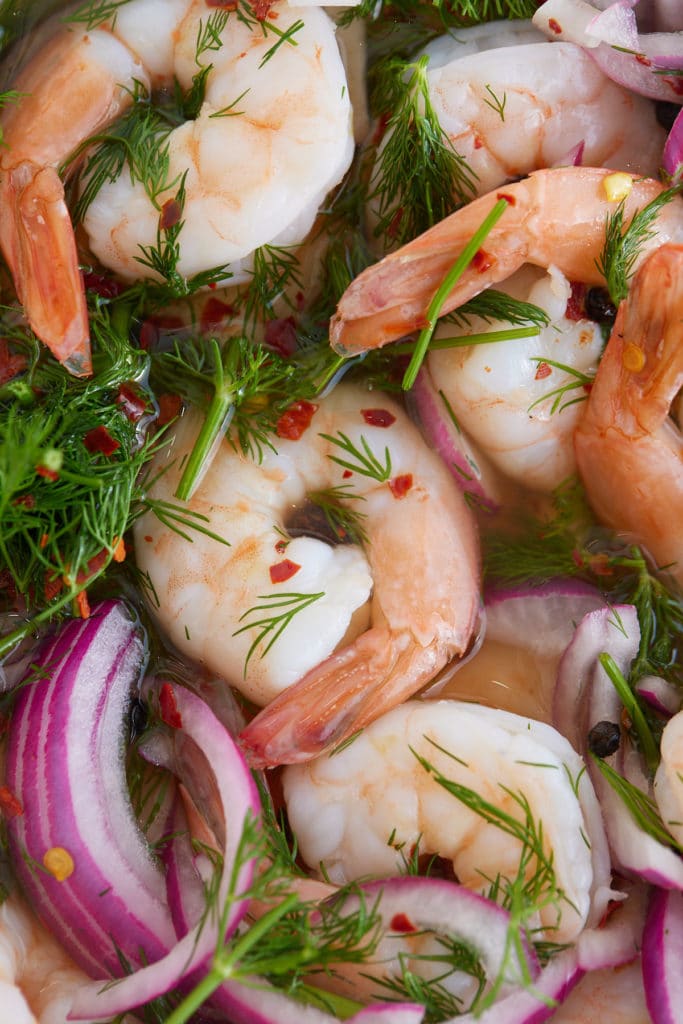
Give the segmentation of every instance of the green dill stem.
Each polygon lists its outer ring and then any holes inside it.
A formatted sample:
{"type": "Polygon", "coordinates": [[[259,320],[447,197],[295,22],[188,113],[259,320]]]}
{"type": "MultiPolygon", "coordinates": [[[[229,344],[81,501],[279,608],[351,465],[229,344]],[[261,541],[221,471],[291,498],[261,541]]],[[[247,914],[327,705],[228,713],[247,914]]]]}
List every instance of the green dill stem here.
{"type": "Polygon", "coordinates": [[[40,612],[32,616],[31,619],[16,629],[0,638],[0,659],[10,653],[14,647],[35,630],[36,626],[51,619],[54,614],[71,603],[79,594],[85,590],[100,576],[105,572],[111,561],[111,555],[105,565],[81,584],[72,587],[57,600],[52,601],[49,605],[40,612]]]}
{"type": "MultiPolygon", "coordinates": [[[[469,335],[446,337],[431,340],[428,346],[430,350],[439,350],[471,346],[476,345],[501,342],[534,336],[538,334],[538,327],[534,326],[511,328],[498,331],[475,333],[469,335]]],[[[406,342],[394,346],[393,351],[397,354],[408,354],[413,352],[415,348],[414,343],[406,342]]]]}
{"type": "Polygon", "coordinates": [[[659,754],[656,742],[636,697],[612,657],[607,653],[602,653],[599,657],[600,663],[617,691],[620,699],[631,719],[639,739],[644,757],[650,771],[654,772],[659,762],[659,754]]]}
{"type": "Polygon", "coordinates": [[[234,975],[235,966],[244,955],[264,937],[275,923],[283,917],[299,903],[299,896],[292,894],[279,904],[270,910],[228,949],[221,949],[216,952],[211,970],[168,1017],[165,1024],[185,1024],[222,983],[234,975]]]}
{"type": "Polygon", "coordinates": [[[483,242],[505,211],[508,205],[507,199],[501,198],[496,203],[460,254],[437,290],[430,303],[427,312],[427,323],[418,336],[410,363],[404,376],[402,384],[404,390],[409,390],[413,385],[432,338],[441,309],[453,288],[471,262],[483,242]]]}
{"type": "Polygon", "coordinates": [[[175,493],[175,497],[184,501],[189,500],[194,492],[201,476],[208,466],[214,446],[220,434],[225,428],[234,410],[234,395],[231,383],[227,383],[220,346],[213,338],[210,345],[214,348],[215,368],[213,381],[215,390],[201,429],[186,465],[175,493]]]}

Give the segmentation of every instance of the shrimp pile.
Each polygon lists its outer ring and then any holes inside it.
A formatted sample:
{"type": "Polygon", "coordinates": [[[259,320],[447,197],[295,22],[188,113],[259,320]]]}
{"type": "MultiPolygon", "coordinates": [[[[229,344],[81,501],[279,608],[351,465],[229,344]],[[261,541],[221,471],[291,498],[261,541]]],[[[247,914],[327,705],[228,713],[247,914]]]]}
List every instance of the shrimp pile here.
{"type": "MultiPolygon", "coordinates": [[[[607,78],[585,50],[570,41],[549,42],[528,22],[477,25],[414,45],[415,59],[428,58],[428,94],[442,137],[467,167],[474,198],[394,252],[390,229],[377,263],[371,257],[391,112],[376,111],[365,92],[365,36],[387,12],[349,24],[314,0],[224,3],[207,0],[126,0],[105,9],[98,25],[59,22],[10,83],[18,95],[0,109],[0,247],[33,338],[19,354],[0,336],[0,416],[7,382],[18,414],[41,403],[36,338],[62,363],[64,404],[94,383],[135,427],[128,531],[95,538],[113,565],[99,581],[100,555],[79,574],[60,549],[59,573],[48,571],[42,535],[33,539],[47,608],[24,633],[28,644],[52,612],[91,614],[86,593],[121,591],[149,635],[149,653],[130,723],[131,747],[144,732],[145,778],[161,778],[168,730],[183,729],[172,689],[184,679],[236,741],[235,759],[262,781],[263,833],[282,814],[308,878],[294,878],[294,854],[277,895],[312,893],[310,923],[358,881],[429,872],[521,927],[539,970],[567,951],[579,977],[612,903],[634,908],[634,942],[615,956],[623,973],[593,971],[558,1010],[539,1003],[538,1018],[578,1024],[598,1012],[607,1020],[648,1020],[638,961],[649,879],[618,879],[606,806],[593,770],[608,731],[630,744],[639,671],[677,693],[681,680],[683,556],[683,199],[658,178],[666,135],[653,103],[607,78]],[[656,593],[631,679],[634,704],[591,739],[557,713],[558,664],[574,642],[576,626],[532,636],[511,616],[504,639],[495,636],[494,604],[558,580],[560,572],[580,576],[578,606],[611,613],[656,593]],[[491,558],[497,542],[521,562],[513,526],[518,514],[538,512],[542,538],[508,591],[491,558]],[[401,390],[417,331],[430,336],[421,378],[443,402],[428,428],[417,394],[401,390]],[[170,119],[145,151],[124,135],[140,102],[170,119]],[[192,487],[182,490],[216,397],[231,403],[192,487]],[[627,242],[621,299],[607,271],[608,228],[616,219],[627,242]],[[463,478],[480,456],[497,499],[479,509],[463,478]],[[118,130],[126,153],[116,173],[102,173],[97,154],[118,130]],[[548,509],[573,484],[585,505],[560,522],[548,509]],[[635,239],[626,235],[647,206],[662,203],[635,239]],[[593,288],[609,313],[594,320],[584,296],[593,288]],[[98,377],[98,362],[127,365],[122,377],[98,377]],[[475,251],[472,242],[494,209],[501,214],[475,251]],[[460,463],[448,455],[453,433],[466,438],[460,463]],[[284,366],[285,398],[264,379],[284,366]],[[184,97],[189,117],[168,113],[172,94],[184,97]],[[61,597],[71,578],[84,585],[74,599],[61,597]],[[264,253],[274,258],[264,281],[257,276],[264,253]],[[27,377],[13,382],[12,357],[27,377]]],[[[83,977],[14,895],[0,907],[0,1020],[13,1024],[64,1024],[83,977]]],[[[305,984],[357,1002],[376,998],[369,965],[382,965],[399,992],[405,974],[478,999],[477,984],[437,935],[397,913],[368,961],[306,963],[305,984]]],[[[651,790],[676,842],[683,840],[683,714],[650,707],[656,738],[651,790]]],[[[192,911],[205,897],[211,849],[224,828],[209,778],[205,806],[179,787],[186,811],[159,824],[149,840],[171,851],[178,820],[205,850],[192,911]]],[[[69,474],[46,433],[36,447],[35,483],[7,504],[17,517],[35,510],[37,493],[69,474]]],[[[91,459],[106,467],[121,445],[100,422],[84,425],[82,476],[91,459]]],[[[257,886],[278,864],[275,843],[265,847],[239,940],[272,908],[257,886]]],[[[30,610],[33,586],[14,585],[12,614],[30,610]]],[[[181,895],[170,912],[181,943],[188,914],[181,895]]]]}
{"type": "MultiPolygon", "coordinates": [[[[196,118],[172,130],[163,144],[168,150],[164,172],[151,183],[139,168],[129,167],[101,186],[83,221],[91,252],[104,264],[130,280],[156,274],[144,261],[144,252],[156,247],[161,229],[182,222],[178,272],[187,277],[220,265],[228,277],[243,274],[253,250],[266,244],[287,245],[303,241],[327,192],[341,179],[353,156],[351,108],[333,23],[321,9],[283,8],[278,11],[278,28],[286,38],[279,47],[258,28],[236,19],[207,64],[204,100],[196,118]],[[288,28],[295,37],[286,43],[288,28]]],[[[199,43],[208,12],[204,0],[129,0],[108,24],[88,32],[61,29],[26,66],[14,83],[22,98],[4,111],[1,122],[5,145],[0,163],[0,245],[32,329],[74,373],[90,373],[87,317],[76,244],[58,170],[91,136],[103,133],[131,103],[137,92],[172,88],[175,79],[186,90],[203,66],[199,43]]]]}

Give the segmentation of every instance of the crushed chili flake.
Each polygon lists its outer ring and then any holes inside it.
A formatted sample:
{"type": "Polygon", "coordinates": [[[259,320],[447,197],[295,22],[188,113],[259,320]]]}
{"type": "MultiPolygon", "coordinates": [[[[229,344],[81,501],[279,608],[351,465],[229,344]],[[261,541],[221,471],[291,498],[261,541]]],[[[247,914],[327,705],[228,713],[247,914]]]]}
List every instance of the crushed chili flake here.
{"type": "Polygon", "coordinates": [[[265,323],[264,340],[267,346],[285,358],[289,358],[297,349],[296,321],[292,315],[285,318],[276,318],[265,323]]]}
{"type": "Polygon", "coordinates": [[[270,566],[269,571],[271,582],[274,584],[285,582],[295,575],[301,569],[300,565],[288,559],[283,560],[270,566]]]}
{"type": "Polygon", "coordinates": [[[49,541],[49,534],[43,533],[40,539],[39,546],[42,551],[47,545],[49,541]]]}
{"type": "Polygon", "coordinates": [[[396,417],[390,412],[384,409],[362,409],[361,412],[363,418],[368,425],[385,428],[390,427],[396,421],[396,417]]]}
{"type": "Polygon", "coordinates": [[[508,204],[512,206],[516,205],[516,198],[514,194],[502,192],[497,192],[497,200],[505,200],[508,204]]]}
{"type": "Polygon", "coordinates": [[[203,333],[210,333],[221,328],[227,324],[235,314],[235,307],[231,304],[227,303],[215,296],[209,296],[204,304],[200,317],[200,328],[203,333]]]}
{"type": "Polygon", "coordinates": [[[118,539],[118,541],[114,538],[116,542],[112,556],[114,561],[118,563],[125,561],[126,555],[126,547],[123,538],[118,539]]]}
{"type": "Polygon", "coordinates": [[[182,205],[175,199],[169,199],[163,204],[160,215],[159,222],[160,229],[166,231],[175,226],[179,223],[182,216],[182,205]]]}
{"type": "Polygon", "coordinates": [[[44,587],[45,600],[49,602],[52,600],[62,591],[64,583],[62,578],[58,575],[53,575],[49,576],[46,576],[44,587]]]}
{"type": "Polygon", "coordinates": [[[551,375],[552,369],[548,363],[544,362],[539,362],[535,375],[535,380],[541,380],[546,378],[551,375]]]}
{"type": "Polygon", "coordinates": [[[157,426],[162,426],[167,424],[178,417],[181,411],[182,405],[182,400],[179,394],[163,393],[158,396],[158,406],[159,410],[156,422],[157,426]]]}
{"type": "Polygon", "coordinates": [[[272,9],[274,5],[274,0],[251,0],[251,4],[255,18],[259,21],[264,21],[276,17],[276,13],[272,9]]]}
{"type": "Polygon", "coordinates": [[[178,709],[173,688],[170,683],[166,682],[161,686],[159,693],[159,705],[161,720],[170,727],[176,729],[182,728],[182,718],[178,709]]]}
{"type": "Polygon", "coordinates": [[[141,419],[145,412],[147,404],[143,396],[138,393],[132,385],[124,383],[120,385],[116,399],[116,403],[129,421],[133,422],[137,422],[141,419]]]}
{"type": "Polygon", "coordinates": [[[75,869],[75,864],[72,856],[64,847],[53,847],[46,851],[43,857],[43,866],[58,882],[62,882],[68,879],[73,873],[75,869]]]}
{"type": "Polygon", "coordinates": [[[472,265],[479,273],[483,273],[490,269],[495,264],[495,258],[488,253],[484,249],[479,249],[474,255],[472,259],[472,265]]]}
{"type": "Polygon", "coordinates": [[[473,144],[475,150],[481,149],[484,145],[483,141],[479,135],[475,135],[473,144]]]}
{"type": "Polygon", "coordinates": [[[145,351],[156,348],[163,336],[175,333],[183,327],[183,322],[180,317],[170,316],[156,316],[149,318],[142,323],[140,328],[139,341],[140,347],[145,351]]]}
{"type": "Polygon", "coordinates": [[[570,285],[571,290],[567,303],[565,311],[565,317],[570,320],[577,321],[586,318],[585,302],[586,296],[586,287],[584,283],[572,281],[570,285]]]}
{"type": "Polygon", "coordinates": [[[636,53],[635,56],[636,61],[642,65],[648,68],[652,66],[652,61],[643,53],[636,53]]]}
{"type": "Polygon", "coordinates": [[[0,786],[0,807],[6,816],[13,817],[23,815],[24,809],[21,802],[16,796],[6,785],[0,786]]]}
{"type": "Polygon", "coordinates": [[[283,554],[287,548],[289,541],[282,539],[277,541],[275,545],[275,549],[278,554],[283,554]]]}
{"type": "Polygon", "coordinates": [[[0,341],[0,385],[4,384],[15,377],[26,368],[27,362],[26,357],[20,354],[10,352],[8,340],[3,338],[0,341]]]}
{"type": "Polygon", "coordinates": [[[402,474],[389,480],[389,486],[392,493],[396,499],[401,499],[409,492],[413,485],[413,478],[412,474],[402,474]]]}
{"type": "Polygon", "coordinates": [[[147,543],[152,543],[154,538],[150,535],[145,535],[143,539],[147,543]]]}
{"type": "Polygon", "coordinates": [[[347,479],[351,477],[353,475],[351,470],[347,469],[345,469],[342,475],[343,479],[347,479]]]}
{"type": "Polygon", "coordinates": [[[108,276],[91,271],[83,274],[84,285],[86,290],[93,291],[102,298],[110,299],[117,298],[125,290],[126,286],[122,283],[108,276]]]}
{"type": "Polygon", "coordinates": [[[293,403],[279,418],[276,425],[276,433],[278,437],[291,440],[299,440],[310,425],[313,417],[319,405],[304,400],[293,403]]]}
{"type": "Polygon", "coordinates": [[[13,506],[24,507],[30,510],[35,508],[36,502],[35,496],[29,493],[19,496],[11,502],[13,506]]]}
{"type": "Polygon", "coordinates": [[[87,595],[84,589],[76,597],[76,604],[80,616],[83,620],[89,618],[91,611],[87,595]]]}
{"type": "Polygon", "coordinates": [[[563,30],[561,25],[554,18],[550,18],[548,22],[548,26],[551,32],[555,34],[561,34],[563,30]]]}
{"type": "Polygon", "coordinates": [[[683,95],[683,82],[679,76],[665,76],[664,81],[678,97],[679,96],[683,95]]]}
{"type": "Polygon", "coordinates": [[[237,0],[205,0],[207,8],[221,8],[230,11],[236,11],[238,7],[238,3],[237,0]]]}
{"type": "Polygon", "coordinates": [[[418,930],[405,913],[397,913],[392,918],[390,922],[390,927],[392,931],[402,933],[410,933],[415,932],[418,930]]]}
{"type": "Polygon", "coordinates": [[[113,437],[104,425],[100,425],[87,432],[84,438],[84,444],[87,450],[92,454],[102,454],[106,456],[112,456],[120,447],[120,442],[113,437]]]}
{"type": "Polygon", "coordinates": [[[36,474],[52,482],[59,480],[59,473],[43,465],[36,465],[35,470],[36,474]]]}

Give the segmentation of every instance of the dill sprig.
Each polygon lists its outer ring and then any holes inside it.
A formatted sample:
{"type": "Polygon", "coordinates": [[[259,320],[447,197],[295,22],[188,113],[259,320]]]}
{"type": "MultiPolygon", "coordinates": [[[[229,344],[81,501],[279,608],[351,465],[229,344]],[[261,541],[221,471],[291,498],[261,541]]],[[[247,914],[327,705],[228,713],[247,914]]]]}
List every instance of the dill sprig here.
{"type": "Polygon", "coordinates": [[[87,0],[62,19],[66,23],[83,25],[87,31],[91,31],[106,22],[114,20],[119,9],[127,4],[131,0],[87,0]]]}
{"type": "Polygon", "coordinates": [[[445,316],[442,321],[469,326],[473,316],[487,321],[501,321],[514,325],[533,325],[539,328],[549,325],[549,317],[547,312],[535,304],[517,299],[494,288],[488,288],[445,316]]]}
{"type": "Polygon", "coordinates": [[[656,233],[656,219],[661,209],[680,193],[680,189],[676,187],[664,191],[635,213],[628,226],[624,226],[625,199],[621,201],[614,212],[607,217],[605,243],[597,264],[598,269],[605,279],[611,300],[616,307],[628,294],[630,278],[633,274],[636,262],[644,246],[656,233]]]}
{"type": "Polygon", "coordinates": [[[245,623],[232,634],[236,636],[250,630],[256,630],[256,635],[246,655],[243,671],[245,677],[250,660],[261,645],[260,657],[264,657],[270,650],[297,614],[325,596],[325,592],[307,593],[282,592],[275,594],[258,595],[257,599],[260,603],[250,608],[241,615],[239,621],[245,623]],[[246,618],[252,621],[245,622],[246,618]]]}
{"type": "Polygon", "coordinates": [[[380,112],[389,112],[386,140],[379,150],[376,168],[370,186],[369,200],[376,205],[378,221],[373,234],[397,246],[409,241],[473,198],[475,193],[475,176],[442,129],[430,98],[427,74],[428,56],[422,56],[415,62],[405,62],[393,56],[384,63],[377,79],[375,102],[380,112]]]}
{"type": "Polygon", "coordinates": [[[602,759],[591,753],[592,759],[603,776],[622,801],[636,824],[649,836],[666,846],[670,847],[679,853],[683,853],[683,847],[670,832],[663,820],[656,802],[648,795],[619,774],[606,760],[602,759]]]}
{"type": "MultiPolygon", "coordinates": [[[[620,700],[630,719],[640,747],[649,770],[654,773],[659,762],[659,752],[657,744],[638,699],[614,660],[607,652],[603,652],[598,659],[603,669],[616,690],[620,700]]],[[[624,628],[618,623],[619,628],[624,628]]]]}
{"type": "Polygon", "coordinates": [[[342,21],[349,21],[356,18],[362,18],[377,22],[408,21],[426,22],[432,33],[459,27],[471,23],[506,18],[513,19],[533,17],[538,5],[537,0],[434,0],[427,5],[421,0],[362,0],[349,11],[344,13],[342,21]]]}
{"type": "Polygon", "coordinates": [[[355,493],[350,485],[343,484],[333,487],[309,492],[306,499],[323,512],[326,522],[332,534],[344,542],[359,544],[366,544],[368,539],[362,522],[366,517],[364,513],[349,506],[346,502],[353,501],[365,501],[362,495],[355,493]]]}
{"type": "Polygon", "coordinates": [[[204,412],[204,423],[184,470],[176,496],[184,501],[190,497],[209,464],[216,440],[223,433],[246,454],[260,462],[264,448],[274,449],[272,435],[279,417],[296,398],[309,398],[314,387],[300,367],[265,348],[251,343],[246,337],[229,338],[222,346],[214,339],[201,338],[176,341],[172,349],[154,354],[152,358],[152,384],[172,391],[204,412]]]}
{"type": "Polygon", "coordinates": [[[545,357],[531,357],[531,360],[537,364],[555,368],[568,375],[569,380],[541,396],[529,405],[528,412],[552,398],[553,399],[550,410],[551,415],[561,412],[572,405],[586,400],[588,396],[588,390],[594,379],[594,375],[586,374],[567,364],[561,363],[545,357]]]}
{"type": "Polygon", "coordinates": [[[287,294],[287,288],[294,286],[298,289],[304,288],[300,266],[295,247],[287,247],[267,245],[255,249],[253,256],[253,267],[250,273],[252,279],[247,289],[244,306],[244,332],[248,333],[253,330],[259,320],[265,321],[274,317],[274,303],[280,299],[291,309],[297,308],[295,298],[287,294]]]}
{"type": "Polygon", "coordinates": [[[392,470],[391,457],[388,447],[384,448],[384,459],[383,463],[373,451],[365,437],[361,434],[359,447],[347,435],[340,431],[337,436],[321,433],[320,436],[334,445],[348,457],[346,458],[333,454],[327,454],[331,461],[348,470],[382,483],[390,479],[392,470]]]}

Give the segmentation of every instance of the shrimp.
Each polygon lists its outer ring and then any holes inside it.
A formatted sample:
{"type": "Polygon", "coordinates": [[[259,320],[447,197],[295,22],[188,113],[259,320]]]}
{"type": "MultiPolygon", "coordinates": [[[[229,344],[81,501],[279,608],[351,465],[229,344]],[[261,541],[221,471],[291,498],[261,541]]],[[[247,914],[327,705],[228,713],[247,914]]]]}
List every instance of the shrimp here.
{"type": "Polygon", "coordinates": [[[400,870],[405,856],[436,854],[451,861],[459,883],[486,894],[494,880],[513,882],[524,862],[524,878],[539,870],[538,852],[553,861],[553,886],[565,895],[548,901],[539,911],[540,923],[554,942],[572,941],[587,923],[597,923],[609,897],[610,875],[609,857],[599,807],[579,755],[553,727],[507,712],[458,701],[409,701],[381,717],[335,756],[284,768],[283,788],[289,819],[304,861],[338,884],[368,875],[390,876],[400,870]],[[418,759],[422,758],[439,774],[524,825],[515,836],[483,809],[478,811],[443,788],[418,759]]]}
{"type": "MultiPolygon", "coordinates": [[[[207,515],[210,530],[225,538],[231,547],[198,532],[189,543],[149,512],[135,526],[135,543],[138,566],[148,577],[159,602],[155,614],[166,634],[180,650],[230,681],[254,703],[269,706],[240,734],[253,764],[273,764],[313,756],[426,684],[448,660],[467,649],[478,615],[478,550],[472,513],[440,459],[432,452],[396,401],[358,386],[340,385],[317,406],[307,408],[312,420],[297,440],[273,437],[277,451],[265,448],[258,464],[225,441],[189,505],[189,512],[207,515]],[[313,491],[321,501],[340,501],[358,515],[367,554],[356,544],[332,544],[312,536],[290,536],[288,525],[313,491]]],[[[176,428],[169,454],[176,460],[154,485],[150,498],[171,500],[179,475],[177,463],[191,447],[197,428],[196,420],[186,416],[176,428]]]]}
{"type": "Polygon", "coordinates": [[[465,29],[456,36],[441,37],[425,49],[430,58],[427,73],[430,98],[441,127],[476,178],[476,194],[480,195],[534,170],[570,162],[573,149],[581,148],[581,162],[589,166],[610,167],[650,176],[658,174],[666,134],[656,120],[654,105],[609,80],[585,51],[574,43],[551,43],[527,21],[518,25],[507,20],[465,29]]]}
{"type": "MultiPolygon", "coordinates": [[[[330,339],[335,350],[348,355],[379,347],[423,326],[431,299],[456,259],[500,198],[507,199],[508,207],[448,296],[440,312],[447,313],[491,285],[502,282],[527,262],[545,268],[554,265],[570,280],[592,285],[605,284],[596,264],[605,242],[605,220],[616,208],[616,202],[609,200],[604,185],[609,170],[584,167],[565,167],[540,171],[477,199],[359,275],[346,290],[330,323],[330,339]]],[[[657,220],[657,235],[646,241],[641,255],[666,242],[683,238],[683,200],[677,198],[663,208],[657,220]]],[[[654,180],[633,178],[632,187],[625,201],[624,220],[629,221],[636,211],[660,194],[663,187],[654,180]]]]}
{"type": "Polygon", "coordinates": [[[627,298],[622,304],[574,439],[578,466],[589,500],[598,516],[613,528],[630,532],[650,551],[659,566],[668,570],[679,584],[683,584],[683,444],[680,430],[667,413],[683,384],[683,349],[680,338],[683,304],[683,246],[666,245],[652,253],[637,273],[627,298]]]}
{"type": "MultiPolygon", "coordinates": [[[[435,350],[428,355],[428,370],[436,387],[449,403],[462,430],[473,440],[478,450],[506,476],[532,489],[549,493],[576,471],[572,438],[583,408],[580,374],[593,375],[604,344],[599,324],[574,314],[573,305],[568,308],[573,292],[569,281],[553,266],[546,274],[527,266],[507,281],[504,290],[516,298],[536,304],[547,313],[549,322],[532,336],[504,342],[435,350]],[[568,389],[563,401],[560,392],[563,387],[568,389]],[[570,367],[575,375],[560,367],[570,367]]],[[[499,330],[506,324],[472,318],[462,335],[499,330]]],[[[444,325],[435,334],[453,333],[452,325],[444,325]]]]}
{"type": "Polygon", "coordinates": [[[148,255],[157,249],[166,211],[180,204],[177,273],[187,277],[215,267],[225,267],[225,278],[248,276],[250,255],[264,244],[291,245],[303,241],[327,192],[341,179],[353,156],[352,114],[333,22],[321,8],[278,8],[276,35],[264,23],[220,12],[225,24],[206,61],[198,41],[206,34],[209,12],[203,0],[129,0],[105,26],[86,32],[63,28],[29,62],[14,84],[22,96],[5,111],[0,122],[7,147],[0,162],[0,242],[31,326],[73,373],[87,374],[90,369],[87,316],[74,235],[57,169],[90,137],[112,123],[139,92],[173,87],[174,79],[187,91],[204,62],[208,68],[204,100],[196,119],[180,125],[155,143],[159,173],[128,167],[101,186],[82,218],[91,253],[126,280],[158,276],[148,255]]]}

